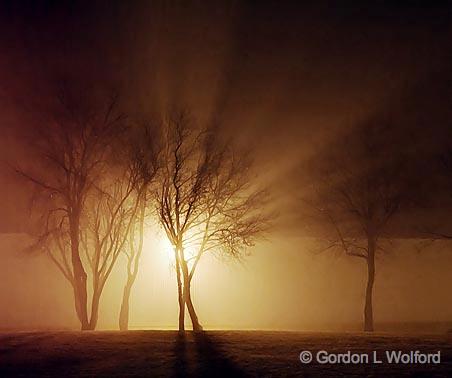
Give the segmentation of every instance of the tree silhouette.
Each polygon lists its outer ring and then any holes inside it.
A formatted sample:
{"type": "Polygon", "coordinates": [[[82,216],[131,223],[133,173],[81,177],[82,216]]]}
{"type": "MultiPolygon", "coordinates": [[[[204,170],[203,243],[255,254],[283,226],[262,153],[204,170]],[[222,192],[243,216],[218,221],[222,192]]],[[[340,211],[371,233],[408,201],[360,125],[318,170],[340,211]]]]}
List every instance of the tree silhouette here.
{"type": "Polygon", "coordinates": [[[16,169],[19,174],[38,188],[38,193],[45,205],[39,208],[41,212],[41,225],[36,246],[44,246],[54,262],[73,287],[76,313],[81,324],[82,331],[90,328],[87,307],[87,275],[80,251],[80,224],[88,195],[95,187],[111,142],[121,130],[124,117],[117,109],[117,98],[110,96],[92,96],[65,82],[60,84],[58,92],[52,104],[46,109],[45,122],[35,127],[33,137],[28,146],[34,165],[29,169],[16,169]],[[49,250],[56,247],[55,251],[49,250]]]}
{"type": "Polygon", "coordinates": [[[152,193],[154,182],[160,166],[160,140],[155,128],[148,121],[130,130],[125,159],[128,163],[128,168],[130,173],[129,178],[134,178],[134,196],[136,203],[136,208],[132,215],[132,222],[128,232],[128,237],[124,248],[124,252],[127,258],[127,277],[123,292],[119,318],[119,326],[120,330],[127,330],[129,321],[129,312],[130,294],[138,273],[140,260],[143,247],[145,220],[147,215],[152,211],[152,193]]]}
{"type": "Polygon", "coordinates": [[[367,268],[367,280],[365,292],[364,317],[364,331],[374,331],[373,310],[373,291],[375,279],[375,260],[377,253],[385,251],[384,244],[392,239],[397,230],[390,230],[389,223],[409,200],[409,193],[412,189],[410,160],[402,151],[397,151],[397,136],[384,119],[373,119],[350,132],[345,139],[347,143],[345,150],[343,146],[332,146],[322,161],[315,164],[316,175],[307,204],[316,210],[317,221],[323,223],[315,232],[326,244],[323,250],[341,249],[346,255],[359,258],[365,261],[367,268]]]}
{"type": "Polygon", "coordinates": [[[92,281],[92,289],[91,314],[89,318],[89,329],[93,330],[97,326],[100,299],[107,280],[121,253],[124,249],[138,209],[140,201],[133,196],[136,183],[136,176],[127,169],[125,173],[112,179],[107,177],[106,181],[113,181],[99,187],[87,200],[85,215],[82,219],[81,236],[81,246],[91,271],[92,281]]]}
{"type": "Polygon", "coordinates": [[[174,248],[179,307],[179,330],[184,331],[185,305],[188,311],[195,331],[202,330],[191,296],[191,283],[201,257],[208,251],[223,253],[237,258],[243,255],[247,247],[252,246],[256,238],[264,232],[268,226],[268,217],[264,214],[265,192],[257,190],[253,187],[249,172],[250,162],[243,157],[239,158],[229,145],[219,143],[214,132],[198,131],[186,112],[172,113],[165,121],[165,135],[163,147],[163,164],[161,177],[155,198],[160,222],[174,248]]]}

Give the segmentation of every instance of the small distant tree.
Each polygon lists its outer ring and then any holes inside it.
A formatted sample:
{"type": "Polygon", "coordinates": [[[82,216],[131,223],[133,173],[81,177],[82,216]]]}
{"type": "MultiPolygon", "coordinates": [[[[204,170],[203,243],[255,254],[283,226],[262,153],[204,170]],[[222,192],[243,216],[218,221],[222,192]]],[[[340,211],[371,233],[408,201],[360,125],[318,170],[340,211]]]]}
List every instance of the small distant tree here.
{"type": "Polygon", "coordinates": [[[373,291],[375,279],[375,260],[377,253],[385,251],[384,245],[393,238],[397,231],[389,229],[390,222],[408,201],[411,184],[409,177],[409,160],[403,151],[397,151],[394,147],[394,138],[389,127],[377,122],[370,122],[361,129],[355,130],[346,137],[346,149],[340,146],[332,147],[323,161],[317,160],[314,168],[316,172],[308,202],[309,207],[314,208],[318,224],[315,234],[326,244],[323,249],[328,250],[341,249],[346,255],[359,258],[366,262],[367,270],[367,281],[365,291],[364,318],[364,331],[374,331],[373,306],[373,291]]]}
{"type": "Polygon", "coordinates": [[[202,330],[191,296],[191,282],[201,257],[209,251],[226,254],[233,257],[240,257],[268,227],[268,219],[265,215],[265,192],[254,189],[249,170],[251,164],[246,159],[238,157],[229,146],[219,143],[214,133],[197,130],[187,113],[182,112],[170,115],[165,122],[161,177],[156,194],[157,210],[160,222],[170,242],[174,246],[179,307],[179,330],[184,331],[185,307],[186,305],[195,331],[202,330]]]}
{"type": "Polygon", "coordinates": [[[58,268],[68,280],[73,288],[76,313],[81,325],[82,330],[90,329],[87,305],[87,275],[80,251],[81,220],[88,195],[94,188],[104,164],[111,142],[115,139],[122,128],[124,117],[118,110],[116,97],[88,93],[66,83],[61,83],[54,100],[48,103],[45,110],[42,123],[35,125],[33,135],[28,141],[27,146],[31,156],[32,166],[28,169],[19,168],[15,170],[35,186],[37,195],[45,205],[39,207],[41,223],[36,240],[36,246],[45,248],[58,268]]]}

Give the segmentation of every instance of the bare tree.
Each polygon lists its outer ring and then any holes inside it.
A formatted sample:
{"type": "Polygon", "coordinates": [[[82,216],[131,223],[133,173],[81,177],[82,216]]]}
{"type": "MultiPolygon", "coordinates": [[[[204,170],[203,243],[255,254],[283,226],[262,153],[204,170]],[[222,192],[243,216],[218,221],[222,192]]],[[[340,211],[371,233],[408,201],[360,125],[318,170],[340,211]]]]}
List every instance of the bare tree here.
{"type": "Polygon", "coordinates": [[[128,144],[126,159],[129,165],[129,171],[134,173],[132,177],[135,177],[134,194],[137,207],[132,216],[132,223],[129,231],[127,243],[124,248],[124,252],[127,258],[127,277],[123,292],[119,318],[119,326],[120,330],[128,330],[129,318],[129,311],[130,295],[139,270],[139,264],[143,248],[145,220],[150,211],[149,206],[151,202],[150,193],[160,166],[159,156],[160,152],[159,137],[155,128],[146,123],[139,126],[136,130],[132,130],[128,144]]]}
{"type": "Polygon", "coordinates": [[[403,153],[392,148],[391,130],[378,122],[369,122],[363,129],[355,130],[347,136],[347,150],[342,147],[330,149],[324,162],[316,164],[317,178],[312,186],[308,204],[314,207],[319,221],[324,223],[315,231],[326,244],[325,250],[341,249],[346,255],[359,258],[366,262],[367,270],[367,282],[365,290],[364,321],[364,331],[374,331],[373,310],[373,291],[375,279],[375,259],[378,252],[385,251],[384,244],[392,239],[398,231],[387,226],[408,200],[410,187],[408,160],[403,153]]]}
{"type": "Polygon", "coordinates": [[[138,208],[138,212],[134,217],[129,233],[129,237],[125,252],[127,259],[127,278],[124,286],[119,318],[119,327],[122,332],[128,330],[129,320],[130,295],[139,270],[139,264],[143,247],[145,218],[146,212],[146,203],[143,199],[138,208]]]}
{"type": "Polygon", "coordinates": [[[157,210],[160,222],[174,248],[176,265],[176,274],[178,289],[179,313],[179,330],[184,331],[185,305],[188,311],[195,331],[202,330],[191,296],[191,282],[201,257],[208,251],[223,253],[235,257],[241,257],[247,246],[252,246],[256,238],[263,234],[268,225],[268,219],[263,213],[266,194],[253,188],[249,171],[250,164],[244,159],[238,159],[230,147],[218,143],[213,132],[197,131],[187,114],[182,111],[167,118],[165,126],[166,136],[163,151],[163,165],[161,179],[156,195],[157,210]]]}
{"type": "Polygon", "coordinates": [[[89,329],[94,330],[97,324],[99,311],[99,304],[103,289],[119,257],[125,246],[139,206],[139,200],[133,196],[136,183],[135,172],[128,171],[112,179],[107,178],[111,183],[105,184],[98,188],[87,200],[87,208],[82,222],[81,235],[81,245],[87,262],[89,266],[92,279],[91,314],[89,320],[89,329]]]}
{"type": "Polygon", "coordinates": [[[43,226],[37,239],[40,246],[49,241],[48,248],[57,246],[59,260],[52,251],[52,259],[73,287],[76,313],[81,324],[82,331],[90,328],[87,307],[87,275],[80,253],[80,224],[88,193],[94,188],[111,140],[116,136],[121,127],[124,116],[117,111],[117,100],[115,96],[106,100],[104,97],[93,99],[85,93],[78,93],[66,85],[61,85],[56,100],[56,106],[51,108],[44,124],[35,128],[36,132],[28,147],[32,154],[33,170],[16,169],[18,173],[34,184],[46,203],[41,217],[43,226]]]}

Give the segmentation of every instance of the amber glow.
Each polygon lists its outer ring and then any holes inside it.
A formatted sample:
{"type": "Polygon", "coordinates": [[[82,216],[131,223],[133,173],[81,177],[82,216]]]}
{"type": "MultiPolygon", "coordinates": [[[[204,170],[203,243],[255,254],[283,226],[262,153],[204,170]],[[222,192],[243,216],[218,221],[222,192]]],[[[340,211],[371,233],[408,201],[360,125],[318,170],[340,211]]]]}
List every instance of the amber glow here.
{"type": "Polygon", "coordinates": [[[171,267],[174,267],[175,261],[174,248],[164,233],[156,228],[148,228],[145,233],[144,242],[144,248],[149,250],[153,246],[159,259],[163,263],[161,264],[166,264],[171,267]]]}
{"type": "MultiPolygon", "coordinates": [[[[413,164],[405,176],[418,172],[408,186],[419,189],[414,209],[404,209],[387,227],[395,242],[381,247],[390,252],[376,262],[374,305],[375,322],[449,322],[452,316],[450,247],[434,243],[417,255],[417,231],[451,232],[448,179],[432,177],[443,170],[441,157],[450,139],[450,68],[442,50],[450,45],[450,32],[438,32],[445,24],[437,21],[450,14],[437,7],[429,13],[439,30],[413,22],[416,10],[392,9],[377,17],[363,18],[346,7],[330,8],[328,17],[309,11],[242,4],[211,14],[206,5],[161,8],[158,1],[103,10],[88,7],[82,23],[76,13],[42,10],[49,17],[9,17],[0,27],[5,28],[1,67],[2,80],[0,126],[2,131],[0,199],[3,211],[0,241],[1,262],[0,327],[21,329],[50,328],[79,328],[74,306],[74,289],[46,253],[23,254],[24,245],[30,242],[29,230],[47,216],[46,203],[50,199],[55,226],[65,219],[64,199],[48,187],[65,183],[61,168],[46,156],[58,146],[56,157],[66,156],[61,131],[71,130],[75,123],[70,121],[55,134],[59,122],[70,116],[59,103],[59,90],[66,87],[83,114],[88,108],[100,120],[110,99],[110,88],[118,93],[119,103],[114,115],[124,112],[128,124],[149,117],[159,127],[169,109],[188,109],[193,127],[214,127],[220,142],[231,139],[237,159],[243,150],[250,153],[252,185],[263,185],[271,193],[271,209],[276,211],[271,231],[247,249],[245,259],[238,261],[210,249],[200,260],[193,277],[192,296],[202,325],[207,328],[310,329],[361,329],[367,271],[364,260],[342,255],[340,250],[311,253],[330,245],[330,236],[319,247],[311,237],[332,231],[324,220],[310,227],[311,217],[306,206],[315,185],[326,182],[325,166],[331,156],[347,156],[344,165],[354,171],[363,154],[353,130],[365,130],[365,140],[381,143],[390,151],[375,153],[376,163],[386,160],[413,164]],[[367,133],[371,124],[383,125],[390,120],[387,133],[367,133]],[[39,180],[44,186],[14,173],[13,167],[39,180]],[[54,136],[34,143],[43,131],[54,136]],[[61,45],[50,43],[53,36],[61,36],[61,45]],[[43,155],[41,143],[48,151],[43,155]]],[[[154,181],[149,196],[142,254],[130,299],[130,328],[176,328],[178,305],[174,247],[160,224],[153,199],[155,187],[161,187],[161,179],[154,181]]],[[[127,275],[127,256],[121,250],[101,296],[97,329],[117,329],[119,311],[127,275]]],[[[199,248],[199,234],[184,234],[184,257],[191,268],[199,248]]],[[[112,163],[102,163],[102,172],[112,172],[127,145],[122,135],[112,163]]],[[[79,250],[88,279],[89,308],[92,295],[92,270],[83,249],[79,250]]],[[[329,193],[320,199],[322,207],[336,209],[329,193]]],[[[97,202],[94,189],[83,213],[91,212],[97,202]]],[[[344,182],[347,175],[336,178],[333,173],[331,183],[344,182]]],[[[358,13],[374,14],[361,6],[358,13]]],[[[429,21],[421,11],[420,23],[429,21]]],[[[63,263],[55,245],[50,246],[63,263]]],[[[346,230],[354,225],[345,221],[346,230]]],[[[71,255],[68,241],[66,257],[71,255]]]]}

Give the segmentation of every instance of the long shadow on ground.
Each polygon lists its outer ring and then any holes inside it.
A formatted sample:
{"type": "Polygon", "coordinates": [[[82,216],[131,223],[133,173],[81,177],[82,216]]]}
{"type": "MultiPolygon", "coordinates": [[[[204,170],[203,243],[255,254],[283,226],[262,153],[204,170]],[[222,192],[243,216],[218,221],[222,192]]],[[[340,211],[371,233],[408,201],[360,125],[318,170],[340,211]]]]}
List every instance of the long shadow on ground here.
{"type": "Polygon", "coordinates": [[[193,376],[200,377],[245,377],[248,375],[236,365],[221,349],[213,337],[204,332],[192,333],[194,339],[190,342],[187,335],[178,335],[175,342],[174,351],[175,364],[174,365],[174,377],[181,377],[193,376]],[[191,366],[190,362],[194,363],[191,366]]]}
{"type": "Polygon", "coordinates": [[[190,332],[183,336],[174,331],[140,331],[118,332],[112,331],[90,332],[65,332],[0,333],[0,377],[54,377],[58,378],[93,377],[119,378],[134,377],[242,377],[246,376],[299,377],[400,377],[452,377],[452,340],[451,335],[349,334],[245,331],[241,332],[225,331],[214,331],[198,334],[190,332]],[[299,359],[300,350],[311,351],[314,355],[321,349],[333,354],[348,351],[367,354],[377,351],[381,359],[387,350],[408,352],[414,350],[429,353],[441,351],[441,364],[321,364],[314,361],[309,364],[302,364],[299,359]]]}
{"type": "Polygon", "coordinates": [[[175,339],[173,351],[174,361],[174,377],[178,377],[189,376],[189,347],[186,335],[184,334],[177,334],[175,339]]]}

